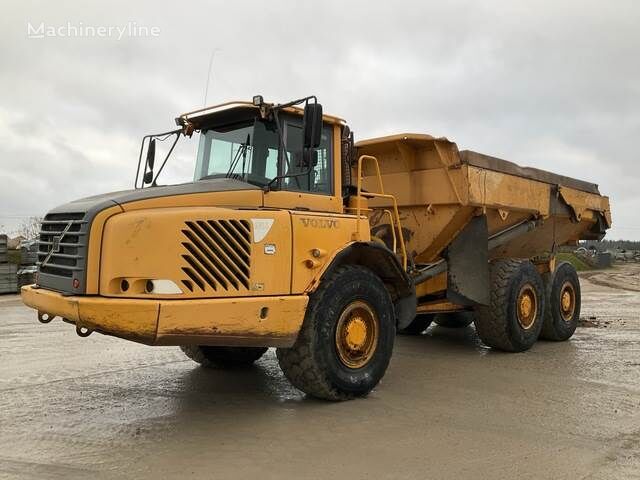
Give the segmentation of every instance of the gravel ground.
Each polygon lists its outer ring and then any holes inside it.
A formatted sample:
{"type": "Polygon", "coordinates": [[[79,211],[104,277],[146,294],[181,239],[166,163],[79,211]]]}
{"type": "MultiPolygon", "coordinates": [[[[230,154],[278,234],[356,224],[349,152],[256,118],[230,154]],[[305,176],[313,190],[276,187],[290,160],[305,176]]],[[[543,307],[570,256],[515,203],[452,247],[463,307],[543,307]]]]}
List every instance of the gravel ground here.
{"type": "Polygon", "coordinates": [[[472,326],[458,331],[435,326],[419,337],[398,337],[391,366],[384,380],[368,398],[344,403],[327,403],[309,399],[287,384],[271,351],[250,370],[233,372],[200,369],[175,348],[147,347],[95,334],[85,340],[76,336],[72,327],[59,321],[40,326],[34,312],[21,305],[18,296],[0,296],[0,479],[84,478],[280,478],[414,478],[603,479],[640,478],[640,293],[637,289],[640,267],[631,263],[599,274],[583,273],[583,322],[570,342],[538,342],[530,351],[519,354],[497,353],[481,345],[472,326]]]}

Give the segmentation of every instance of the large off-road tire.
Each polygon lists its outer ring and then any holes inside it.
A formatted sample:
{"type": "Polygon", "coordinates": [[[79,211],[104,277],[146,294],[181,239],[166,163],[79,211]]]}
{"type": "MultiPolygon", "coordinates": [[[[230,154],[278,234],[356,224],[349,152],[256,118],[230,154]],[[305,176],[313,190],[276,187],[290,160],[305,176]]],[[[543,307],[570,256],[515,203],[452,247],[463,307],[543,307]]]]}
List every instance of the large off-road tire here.
{"type": "Polygon", "coordinates": [[[473,312],[460,311],[460,312],[443,313],[435,315],[434,322],[438,325],[447,328],[464,328],[470,325],[474,321],[474,317],[473,312]]]}
{"type": "Polygon", "coordinates": [[[575,269],[568,261],[558,264],[554,273],[543,276],[543,280],[545,284],[546,304],[543,325],[540,337],[547,340],[560,341],[568,340],[574,333],[577,327],[580,316],[581,302],[581,293],[579,279],[575,269]]]}
{"type": "Polygon", "coordinates": [[[434,319],[434,314],[417,314],[410,324],[406,327],[398,332],[403,335],[419,335],[425,331],[430,325],[434,319]]]}
{"type": "Polygon", "coordinates": [[[395,320],[392,300],[382,281],[370,270],[360,266],[342,266],[323,279],[318,289],[311,294],[304,321],[294,347],[277,349],[277,358],[286,377],[294,386],[311,396],[334,401],[367,395],[378,383],[385,373],[391,357],[395,334],[395,320]]]}
{"type": "Polygon", "coordinates": [[[261,347],[234,347],[208,346],[187,345],[179,347],[187,357],[205,367],[214,368],[231,368],[246,367],[251,365],[263,355],[267,350],[267,348],[261,347]]]}
{"type": "Polygon", "coordinates": [[[536,342],[542,328],[545,303],[544,287],[540,274],[529,260],[509,259],[493,261],[490,270],[490,305],[477,308],[475,318],[475,326],[480,339],[489,347],[511,352],[518,352],[527,350],[536,342]]]}

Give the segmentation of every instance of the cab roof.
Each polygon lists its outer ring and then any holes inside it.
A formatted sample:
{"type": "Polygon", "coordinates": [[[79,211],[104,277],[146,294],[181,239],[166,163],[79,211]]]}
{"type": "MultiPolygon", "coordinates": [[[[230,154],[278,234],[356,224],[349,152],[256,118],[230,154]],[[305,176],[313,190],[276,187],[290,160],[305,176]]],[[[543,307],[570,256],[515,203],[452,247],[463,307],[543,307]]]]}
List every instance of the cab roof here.
{"type": "MultiPolygon", "coordinates": [[[[254,117],[260,113],[260,108],[251,102],[243,101],[232,101],[203,108],[181,114],[176,120],[176,124],[183,125],[183,122],[187,121],[195,126],[195,128],[199,128],[204,125],[221,125],[239,122],[254,117]]],[[[326,122],[331,124],[346,125],[345,120],[335,116],[324,114],[322,119],[326,122]]],[[[284,111],[296,115],[303,115],[303,108],[296,106],[282,108],[284,111]]],[[[277,107],[277,104],[269,104],[277,107]]]]}

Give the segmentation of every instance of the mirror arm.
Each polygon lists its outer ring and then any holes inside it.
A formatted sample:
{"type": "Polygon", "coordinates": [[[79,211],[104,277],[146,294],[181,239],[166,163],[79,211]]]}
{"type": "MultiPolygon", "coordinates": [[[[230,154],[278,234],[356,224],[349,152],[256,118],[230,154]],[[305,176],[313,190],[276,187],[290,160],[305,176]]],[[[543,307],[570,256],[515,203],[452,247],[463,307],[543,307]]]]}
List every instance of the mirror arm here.
{"type": "Polygon", "coordinates": [[[157,180],[164,167],[167,162],[169,157],[174,149],[180,137],[180,133],[182,133],[182,132],[181,128],[179,131],[171,132],[176,135],[175,139],[172,145],[166,155],[162,164],[160,168],[153,179],[151,186],[157,186],[156,183],[157,180]]]}
{"type": "Polygon", "coordinates": [[[317,98],[314,94],[310,96],[302,98],[283,104],[279,104],[273,107],[274,109],[278,109],[290,107],[296,105],[297,105],[303,102],[307,102],[312,99],[314,100],[314,103],[317,103],[317,98]]]}
{"type": "Polygon", "coordinates": [[[145,166],[142,178],[143,182],[139,188],[138,186],[138,182],[142,158],[142,154],[144,150],[144,146],[145,140],[153,138],[157,138],[159,141],[163,141],[171,135],[176,134],[184,133],[184,128],[181,127],[180,129],[173,130],[161,133],[145,135],[142,139],[139,155],[138,163],[134,185],[134,189],[143,188],[144,186],[144,175],[147,171],[147,166],[145,161],[145,166]]]}

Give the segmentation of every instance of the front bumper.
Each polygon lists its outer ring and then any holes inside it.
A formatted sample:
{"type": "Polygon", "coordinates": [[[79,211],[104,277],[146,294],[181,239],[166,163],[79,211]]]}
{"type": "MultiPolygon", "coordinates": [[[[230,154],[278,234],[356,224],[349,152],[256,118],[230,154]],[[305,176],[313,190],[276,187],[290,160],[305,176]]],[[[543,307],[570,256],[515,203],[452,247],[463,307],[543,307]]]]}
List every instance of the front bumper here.
{"type": "Polygon", "coordinates": [[[21,294],[24,303],[42,314],[59,317],[81,328],[149,345],[207,345],[240,346],[291,347],[295,341],[303,321],[308,299],[306,295],[179,300],[109,298],[98,296],[68,296],[31,285],[22,287],[21,294]]]}

